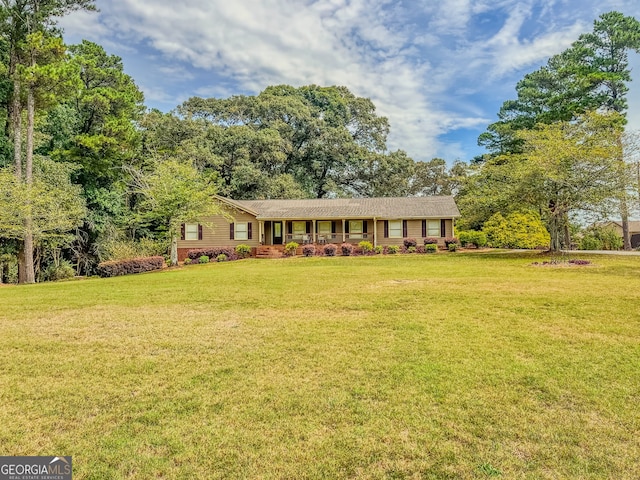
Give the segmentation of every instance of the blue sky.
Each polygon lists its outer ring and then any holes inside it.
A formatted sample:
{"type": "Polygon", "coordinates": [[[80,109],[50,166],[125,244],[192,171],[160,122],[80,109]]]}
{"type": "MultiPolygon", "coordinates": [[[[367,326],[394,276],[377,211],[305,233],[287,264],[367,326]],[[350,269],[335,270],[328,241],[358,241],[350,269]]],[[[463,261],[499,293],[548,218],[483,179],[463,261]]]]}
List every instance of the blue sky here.
{"type": "MultiPolygon", "coordinates": [[[[427,160],[437,156],[449,161],[468,160],[484,151],[475,144],[478,136],[495,117],[502,102],[515,97],[515,84],[527,73],[541,67],[549,57],[567,48],[580,34],[591,30],[594,19],[606,11],[617,10],[640,19],[640,1],[636,0],[418,0],[406,1],[358,0],[96,0],[100,13],[75,13],[61,20],[67,43],[76,43],[84,38],[100,44],[109,52],[123,58],[125,69],[145,93],[146,105],[168,112],[191,96],[226,97],[236,94],[257,94],[269,85],[345,85],[356,95],[371,98],[380,114],[389,117],[391,128],[388,143],[389,150],[403,149],[416,160],[427,160]]],[[[640,78],[635,79],[630,91],[629,129],[640,129],[640,78]]],[[[640,54],[631,54],[632,77],[640,76],[640,54]]]]}

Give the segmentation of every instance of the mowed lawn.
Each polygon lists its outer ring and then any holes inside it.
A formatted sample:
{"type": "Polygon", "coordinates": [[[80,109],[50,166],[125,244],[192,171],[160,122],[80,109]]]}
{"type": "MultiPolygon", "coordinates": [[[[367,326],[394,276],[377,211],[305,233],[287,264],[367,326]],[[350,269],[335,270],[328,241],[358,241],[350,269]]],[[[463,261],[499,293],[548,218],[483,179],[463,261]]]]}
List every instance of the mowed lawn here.
{"type": "Polygon", "coordinates": [[[596,266],[564,268],[532,267],[531,262],[544,260],[539,254],[455,254],[354,258],[300,258],[201,265],[136,276],[0,288],[0,455],[73,455],[74,479],[164,478],[169,479],[447,479],[503,478],[516,479],[640,479],[640,257],[591,257],[596,266]]]}

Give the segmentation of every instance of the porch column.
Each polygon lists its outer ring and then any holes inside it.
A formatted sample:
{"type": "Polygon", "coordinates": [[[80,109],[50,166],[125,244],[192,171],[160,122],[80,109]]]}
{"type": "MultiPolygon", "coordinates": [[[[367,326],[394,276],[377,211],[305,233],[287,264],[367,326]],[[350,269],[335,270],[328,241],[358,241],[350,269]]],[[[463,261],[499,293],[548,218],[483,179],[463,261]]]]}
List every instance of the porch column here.
{"type": "Polygon", "coordinates": [[[285,245],[286,243],[288,229],[287,231],[287,224],[286,220],[283,220],[283,224],[282,241],[282,245],[285,245]]]}
{"type": "Polygon", "coordinates": [[[454,238],[455,238],[455,233],[454,218],[451,219],[452,225],[452,231],[451,229],[452,234],[451,237],[454,238]]]}
{"type": "Polygon", "coordinates": [[[342,219],[342,243],[345,243],[346,241],[346,235],[345,228],[346,220],[344,219],[342,219]]]}
{"type": "Polygon", "coordinates": [[[316,219],[312,220],[312,243],[315,244],[317,239],[316,238],[316,219]]]}
{"type": "Polygon", "coordinates": [[[377,247],[377,218],[374,217],[373,220],[373,244],[374,248],[377,247]]]}
{"type": "Polygon", "coordinates": [[[259,243],[263,245],[265,244],[264,233],[264,221],[260,221],[258,222],[259,230],[259,243]]]}

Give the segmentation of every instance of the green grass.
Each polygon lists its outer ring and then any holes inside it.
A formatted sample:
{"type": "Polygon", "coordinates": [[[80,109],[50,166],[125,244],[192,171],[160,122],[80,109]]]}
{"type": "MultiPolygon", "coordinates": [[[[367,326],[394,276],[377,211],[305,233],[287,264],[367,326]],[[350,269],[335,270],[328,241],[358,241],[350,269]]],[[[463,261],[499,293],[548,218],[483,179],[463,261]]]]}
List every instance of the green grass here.
{"type": "Polygon", "coordinates": [[[74,455],[74,479],[164,478],[401,479],[543,478],[640,479],[640,257],[592,257],[597,266],[566,268],[531,267],[535,254],[445,254],[359,258],[301,258],[202,265],[137,276],[0,288],[0,455],[74,455]]]}

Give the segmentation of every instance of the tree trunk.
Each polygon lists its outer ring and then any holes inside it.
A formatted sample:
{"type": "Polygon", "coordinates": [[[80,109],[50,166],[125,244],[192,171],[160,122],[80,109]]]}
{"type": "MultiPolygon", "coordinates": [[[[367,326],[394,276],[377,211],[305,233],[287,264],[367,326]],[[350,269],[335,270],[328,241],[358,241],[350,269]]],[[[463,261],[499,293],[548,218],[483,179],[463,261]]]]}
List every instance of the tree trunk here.
{"type": "Polygon", "coordinates": [[[20,95],[20,83],[16,73],[13,88],[14,88],[11,109],[11,120],[14,148],[14,162],[16,178],[22,181],[22,121],[20,95]]]}
{"type": "Polygon", "coordinates": [[[627,200],[623,196],[621,203],[621,212],[623,244],[623,249],[627,251],[632,250],[630,234],[629,227],[629,216],[627,200]]]}
{"type": "Polygon", "coordinates": [[[556,203],[554,200],[550,200],[548,205],[549,209],[549,214],[550,218],[549,222],[550,244],[550,252],[558,252],[562,250],[561,239],[562,232],[561,230],[560,219],[561,215],[556,210],[556,203]]]}
{"type": "Polygon", "coordinates": [[[173,235],[172,238],[171,243],[170,262],[172,266],[178,264],[178,240],[176,235],[173,235]]]}
{"type": "MultiPolygon", "coordinates": [[[[33,183],[33,160],[34,138],[35,102],[33,91],[30,86],[27,95],[27,128],[24,176],[29,199],[31,195],[31,187],[33,183]]],[[[31,215],[28,213],[24,222],[23,253],[24,283],[35,283],[35,274],[33,252],[34,248],[33,237],[33,227],[31,215]]]]}

